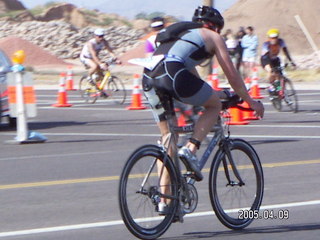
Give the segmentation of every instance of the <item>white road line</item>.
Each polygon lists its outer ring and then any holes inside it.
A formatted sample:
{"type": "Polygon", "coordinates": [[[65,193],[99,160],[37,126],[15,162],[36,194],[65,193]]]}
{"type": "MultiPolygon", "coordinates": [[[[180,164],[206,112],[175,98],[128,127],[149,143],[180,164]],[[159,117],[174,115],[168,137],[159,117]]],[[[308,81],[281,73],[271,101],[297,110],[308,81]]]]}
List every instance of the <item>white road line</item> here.
{"type": "MultiPolygon", "coordinates": [[[[130,137],[159,137],[159,134],[151,134],[131,133],[122,133],[124,134],[118,133],[45,133],[44,131],[43,135],[48,136],[109,136],[130,137]]],[[[235,135],[231,134],[231,137],[234,138],[277,138],[283,139],[281,138],[290,139],[320,139],[320,136],[294,135],[235,135]]],[[[15,135],[15,133],[3,133],[3,135],[10,136],[15,135]]],[[[211,136],[213,135],[208,135],[211,136]]]]}
{"type": "Polygon", "coordinates": [[[248,124],[250,125],[241,125],[241,127],[246,128],[320,128],[320,125],[252,125],[248,124]]]}
{"type": "MultiPolygon", "coordinates": [[[[77,156],[82,155],[80,156],[86,155],[90,155],[94,154],[91,152],[80,152],[78,153],[71,153],[61,154],[43,155],[35,155],[29,156],[11,157],[6,157],[0,158],[0,161],[19,160],[32,159],[52,158],[61,157],[70,157],[77,156]]],[[[105,151],[95,152],[93,153],[95,154],[106,154],[112,152],[110,149],[109,151],[105,151]]]]}
{"type": "MultiPolygon", "coordinates": [[[[39,228],[23,230],[14,231],[6,232],[0,232],[0,238],[14,236],[18,236],[34,234],[48,233],[53,232],[57,232],[75,230],[92,228],[103,227],[107,227],[119,225],[123,224],[123,220],[116,220],[114,221],[100,222],[90,223],[71,225],[60,226],[44,228],[39,228]]],[[[314,200],[312,201],[307,201],[290,203],[286,203],[270,205],[261,206],[261,210],[272,209],[282,209],[307,206],[320,205],[320,200],[314,200]]],[[[206,216],[214,215],[214,211],[204,211],[206,212],[193,213],[185,216],[187,218],[192,218],[206,216]]],[[[231,209],[227,212],[238,212],[239,209],[231,209]]],[[[157,218],[154,219],[157,220],[157,218]]],[[[150,219],[147,220],[150,221],[150,219]]]]}

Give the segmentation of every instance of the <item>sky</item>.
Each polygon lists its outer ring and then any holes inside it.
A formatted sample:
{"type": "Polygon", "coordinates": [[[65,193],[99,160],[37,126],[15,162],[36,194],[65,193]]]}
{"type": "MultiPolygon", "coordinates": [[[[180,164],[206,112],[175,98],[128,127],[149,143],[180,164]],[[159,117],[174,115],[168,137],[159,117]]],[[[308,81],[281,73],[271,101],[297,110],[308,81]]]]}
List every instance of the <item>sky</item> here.
{"type": "MultiPolygon", "coordinates": [[[[20,0],[26,8],[32,8],[38,5],[42,5],[48,2],[66,2],[71,3],[79,7],[84,7],[90,9],[97,9],[102,12],[109,13],[116,13],[127,18],[132,19],[138,14],[142,12],[148,13],[157,12],[163,12],[169,15],[172,15],[179,18],[183,20],[189,20],[192,15],[194,10],[197,6],[202,4],[203,0],[122,0],[118,1],[112,0],[64,0],[20,0]]],[[[228,8],[238,0],[214,0],[215,7],[219,10],[223,11],[228,8]]]]}

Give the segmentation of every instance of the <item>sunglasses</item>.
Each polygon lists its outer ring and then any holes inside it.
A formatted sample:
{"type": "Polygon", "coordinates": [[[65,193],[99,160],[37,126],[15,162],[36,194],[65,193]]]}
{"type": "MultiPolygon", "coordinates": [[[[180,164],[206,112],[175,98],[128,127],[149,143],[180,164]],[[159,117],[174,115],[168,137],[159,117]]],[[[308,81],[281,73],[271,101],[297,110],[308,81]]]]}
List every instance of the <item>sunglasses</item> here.
{"type": "Polygon", "coordinates": [[[95,35],[99,38],[103,38],[105,36],[103,35],[95,35]]]}

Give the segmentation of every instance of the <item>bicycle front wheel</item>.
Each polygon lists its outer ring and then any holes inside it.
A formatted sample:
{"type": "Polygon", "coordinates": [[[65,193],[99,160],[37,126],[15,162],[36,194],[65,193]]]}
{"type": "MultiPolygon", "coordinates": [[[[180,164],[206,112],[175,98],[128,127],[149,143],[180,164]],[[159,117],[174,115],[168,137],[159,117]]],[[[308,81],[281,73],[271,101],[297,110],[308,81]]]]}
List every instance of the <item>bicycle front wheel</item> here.
{"type": "Polygon", "coordinates": [[[126,99],[126,95],[127,95],[125,87],[122,81],[122,80],[115,76],[111,76],[107,84],[106,92],[111,99],[117,104],[124,104],[124,103],[126,99]]]}
{"type": "Polygon", "coordinates": [[[271,96],[271,101],[273,106],[276,110],[280,112],[282,109],[282,101],[279,95],[277,96],[271,96]]]}
{"type": "Polygon", "coordinates": [[[91,103],[95,103],[98,97],[98,93],[96,87],[92,84],[89,83],[87,79],[87,76],[82,76],[79,83],[79,89],[81,97],[86,101],[84,102],[91,103]]]}
{"type": "Polygon", "coordinates": [[[172,222],[178,205],[178,189],[177,176],[171,159],[162,151],[160,147],[153,145],[145,145],[134,152],[129,158],[124,168],[120,178],[119,189],[119,205],[122,218],[129,231],[137,237],[143,239],[154,239],[159,237],[168,229],[172,222]],[[165,212],[161,212],[159,205],[160,202],[168,204],[165,212]]]}
{"type": "Polygon", "coordinates": [[[209,182],[210,199],[214,210],[220,222],[230,229],[241,229],[249,225],[254,219],[256,214],[260,207],[263,198],[264,180],[262,167],[258,155],[250,144],[240,139],[235,139],[233,140],[226,140],[222,147],[220,147],[215,156],[211,166],[209,182]],[[229,153],[224,149],[229,148],[229,153]]]}
{"type": "Polygon", "coordinates": [[[284,100],[285,102],[291,110],[292,111],[295,113],[299,112],[298,111],[298,98],[295,90],[294,89],[293,84],[291,80],[287,78],[284,78],[285,83],[284,94],[284,100]]]}

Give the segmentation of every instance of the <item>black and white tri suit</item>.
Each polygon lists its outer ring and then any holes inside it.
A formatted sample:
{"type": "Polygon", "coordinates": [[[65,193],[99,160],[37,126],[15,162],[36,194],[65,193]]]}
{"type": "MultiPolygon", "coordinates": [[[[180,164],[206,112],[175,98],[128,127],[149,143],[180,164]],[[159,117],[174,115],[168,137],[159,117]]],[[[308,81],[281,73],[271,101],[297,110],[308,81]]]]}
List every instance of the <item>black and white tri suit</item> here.
{"type": "MultiPolygon", "coordinates": [[[[148,99],[147,93],[150,89],[154,88],[157,93],[164,93],[172,97],[177,100],[190,105],[199,106],[203,105],[210,97],[213,91],[211,86],[197,76],[192,73],[197,65],[212,57],[212,55],[205,50],[205,44],[200,32],[201,28],[187,30],[178,40],[161,44],[154,53],[154,56],[160,55],[164,55],[164,57],[152,71],[145,69],[142,84],[143,82],[143,88],[148,99]]],[[[158,116],[159,119],[155,119],[162,121],[161,116],[158,116]]],[[[154,107],[151,103],[151,107],[154,108],[154,107]]]]}

